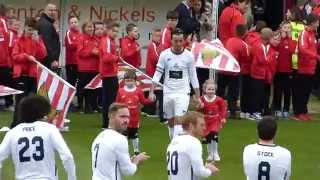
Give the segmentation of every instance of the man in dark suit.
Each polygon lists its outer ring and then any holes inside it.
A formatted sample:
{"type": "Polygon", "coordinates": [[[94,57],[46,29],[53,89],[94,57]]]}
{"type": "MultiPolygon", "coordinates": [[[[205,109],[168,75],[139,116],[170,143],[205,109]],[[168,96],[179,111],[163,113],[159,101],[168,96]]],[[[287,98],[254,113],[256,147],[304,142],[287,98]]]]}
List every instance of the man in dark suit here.
{"type": "Polygon", "coordinates": [[[50,69],[52,70],[56,70],[57,69],[59,65],[58,60],[59,62],[60,48],[60,44],[59,35],[56,30],[54,26],[55,19],[57,16],[57,9],[56,5],[49,3],[45,8],[44,12],[41,16],[37,24],[39,33],[43,39],[45,46],[47,50],[48,54],[44,61],[44,65],[50,69]]]}
{"type": "Polygon", "coordinates": [[[177,27],[183,30],[185,34],[190,34],[195,32],[199,32],[200,28],[200,24],[192,14],[192,10],[193,6],[197,0],[185,0],[187,1],[182,1],[175,9],[179,14],[178,22],[177,27]]]}

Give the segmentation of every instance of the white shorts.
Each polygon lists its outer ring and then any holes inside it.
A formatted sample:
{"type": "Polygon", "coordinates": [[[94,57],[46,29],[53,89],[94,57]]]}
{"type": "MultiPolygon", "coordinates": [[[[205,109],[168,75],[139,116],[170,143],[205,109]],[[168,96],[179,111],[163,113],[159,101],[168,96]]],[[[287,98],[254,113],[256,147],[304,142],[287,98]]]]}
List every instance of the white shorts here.
{"type": "Polygon", "coordinates": [[[163,108],[164,118],[166,119],[170,119],[176,117],[182,116],[187,112],[189,104],[190,99],[190,95],[186,94],[173,94],[169,93],[171,94],[164,94],[163,99],[163,108]]]}

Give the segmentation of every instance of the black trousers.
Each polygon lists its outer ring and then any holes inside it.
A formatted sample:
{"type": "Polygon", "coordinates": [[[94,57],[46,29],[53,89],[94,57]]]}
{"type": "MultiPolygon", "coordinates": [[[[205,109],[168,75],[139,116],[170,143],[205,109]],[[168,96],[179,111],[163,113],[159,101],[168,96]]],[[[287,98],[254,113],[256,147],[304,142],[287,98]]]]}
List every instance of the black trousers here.
{"type": "Polygon", "coordinates": [[[296,115],[300,114],[304,114],[308,113],[307,105],[309,101],[310,95],[312,90],[314,75],[304,74],[297,74],[293,90],[293,92],[295,99],[293,106],[294,114],[296,115]]]}
{"type": "Polygon", "coordinates": [[[66,65],[66,71],[67,83],[68,81],[71,85],[75,86],[77,81],[78,75],[77,69],[77,65],[73,64],[69,64],[71,65],[66,65]]]}
{"type": "Polygon", "coordinates": [[[292,80],[292,73],[277,73],[274,78],[273,85],[274,85],[273,89],[273,97],[272,106],[274,111],[284,111],[289,112],[290,108],[291,100],[292,80]],[[283,107],[282,104],[282,98],[283,100],[283,107]]]}
{"type": "Polygon", "coordinates": [[[116,97],[119,85],[118,78],[119,77],[116,76],[112,77],[106,77],[102,79],[102,119],[102,127],[104,128],[108,128],[109,122],[108,114],[109,106],[114,102],[115,102],[116,97]]]}
{"type": "Polygon", "coordinates": [[[78,74],[79,80],[78,87],[77,85],[78,97],[78,103],[80,108],[84,107],[83,106],[83,98],[85,102],[85,112],[92,112],[92,110],[97,110],[97,90],[85,89],[83,88],[99,73],[95,72],[79,72],[78,74]]]}
{"type": "MultiPolygon", "coordinates": [[[[155,115],[156,114],[156,110],[159,109],[159,112],[160,122],[162,122],[164,121],[163,114],[163,90],[155,90],[154,93],[156,97],[156,101],[151,104],[145,105],[142,109],[142,111],[146,113],[151,115],[155,115]],[[158,104],[160,106],[157,106],[157,102],[158,104]]],[[[147,91],[144,93],[147,98],[149,94],[149,91],[147,91]]]]}
{"type": "MultiPolygon", "coordinates": [[[[7,67],[0,67],[0,85],[4,85],[9,87],[13,87],[12,70],[11,68],[7,67]]],[[[11,95],[7,96],[2,97],[5,99],[5,105],[6,107],[14,105],[13,104],[13,96],[11,95]]]]}
{"type": "Polygon", "coordinates": [[[241,78],[240,91],[240,104],[241,112],[249,113],[248,112],[250,111],[250,107],[251,91],[251,79],[250,74],[245,74],[247,75],[241,75],[240,80],[241,78]]]}
{"type": "Polygon", "coordinates": [[[15,106],[15,110],[13,114],[13,120],[11,124],[11,128],[12,128],[19,124],[19,120],[20,121],[17,113],[18,113],[19,102],[25,97],[31,94],[36,94],[37,90],[37,82],[36,78],[30,77],[22,76],[18,78],[15,78],[14,81],[14,88],[25,92],[21,93],[23,94],[19,94],[15,96],[15,100],[16,102],[15,106]]]}
{"type": "Polygon", "coordinates": [[[250,109],[249,113],[253,113],[257,112],[262,113],[262,109],[264,108],[265,94],[265,81],[263,80],[252,78],[251,79],[251,92],[250,109]]]}
{"type": "Polygon", "coordinates": [[[219,74],[218,76],[218,80],[217,84],[218,86],[216,94],[219,96],[224,98],[227,99],[229,109],[231,114],[233,114],[236,112],[237,106],[237,102],[239,94],[239,76],[227,75],[223,74],[219,74]],[[227,92],[227,96],[226,93],[226,89],[228,89],[227,92]]]}
{"type": "Polygon", "coordinates": [[[263,100],[263,115],[271,115],[270,103],[271,89],[271,84],[265,83],[264,88],[264,92],[265,94],[263,100]]]}
{"type": "Polygon", "coordinates": [[[209,79],[209,69],[201,68],[196,68],[197,76],[198,77],[200,93],[202,94],[202,88],[205,81],[209,79]]]}

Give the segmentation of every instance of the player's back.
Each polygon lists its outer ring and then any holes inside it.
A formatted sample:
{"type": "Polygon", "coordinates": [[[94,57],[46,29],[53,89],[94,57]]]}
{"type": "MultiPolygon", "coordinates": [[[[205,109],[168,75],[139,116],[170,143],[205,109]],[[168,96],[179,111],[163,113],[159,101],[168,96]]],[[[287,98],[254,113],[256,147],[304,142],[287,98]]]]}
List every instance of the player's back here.
{"type": "Polygon", "coordinates": [[[192,179],[196,180],[197,179],[194,174],[191,160],[194,152],[192,146],[196,146],[201,145],[199,141],[199,140],[192,136],[188,135],[179,135],[174,138],[169,145],[167,149],[167,167],[169,180],[185,180],[192,179]]]}
{"type": "Polygon", "coordinates": [[[12,159],[15,165],[16,179],[27,180],[29,179],[50,180],[56,179],[55,152],[54,138],[54,133],[57,133],[58,131],[54,125],[45,122],[37,121],[32,123],[22,123],[15,127],[15,128],[8,132],[8,141],[10,148],[12,159]]]}
{"type": "Polygon", "coordinates": [[[270,145],[252,144],[245,147],[243,155],[243,161],[245,173],[247,177],[247,180],[288,180],[290,176],[291,172],[291,156],[290,152],[286,149],[282,147],[275,145],[270,145]]]}
{"type": "Polygon", "coordinates": [[[122,158],[118,156],[117,151],[121,151],[120,146],[125,145],[127,145],[127,141],[125,137],[119,133],[111,129],[106,129],[97,136],[94,141],[91,148],[92,156],[92,167],[93,175],[92,180],[106,180],[104,179],[113,180],[121,180],[121,174],[120,174],[118,158],[122,158]]]}

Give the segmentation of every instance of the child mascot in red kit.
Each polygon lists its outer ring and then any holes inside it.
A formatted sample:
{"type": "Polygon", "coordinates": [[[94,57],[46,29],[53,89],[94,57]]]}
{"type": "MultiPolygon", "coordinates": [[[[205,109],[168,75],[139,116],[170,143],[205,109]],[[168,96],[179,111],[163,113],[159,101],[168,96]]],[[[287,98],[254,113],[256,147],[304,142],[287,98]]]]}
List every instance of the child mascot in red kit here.
{"type": "Polygon", "coordinates": [[[206,129],[204,135],[206,139],[206,141],[208,145],[208,156],[207,160],[210,161],[220,161],[220,157],[218,151],[218,134],[223,125],[226,121],[227,107],[225,100],[215,94],[216,90],[216,86],[213,80],[207,80],[203,85],[203,93],[204,95],[200,97],[200,102],[197,108],[198,110],[204,114],[206,125],[206,129]]]}
{"type": "Polygon", "coordinates": [[[129,122],[126,134],[128,138],[132,140],[133,147],[135,155],[140,153],[139,146],[139,137],[138,132],[140,121],[140,110],[141,104],[146,105],[144,104],[149,104],[155,101],[155,96],[152,89],[151,91],[150,91],[148,99],[144,96],[143,90],[138,86],[137,85],[136,79],[136,75],[134,70],[130,70],[125,74],[124,79],[124,86],[118,90],[117,99],[116,97],[116,102],[123,103],[127,105],[128,105],[130,116],[129,122]]]}

